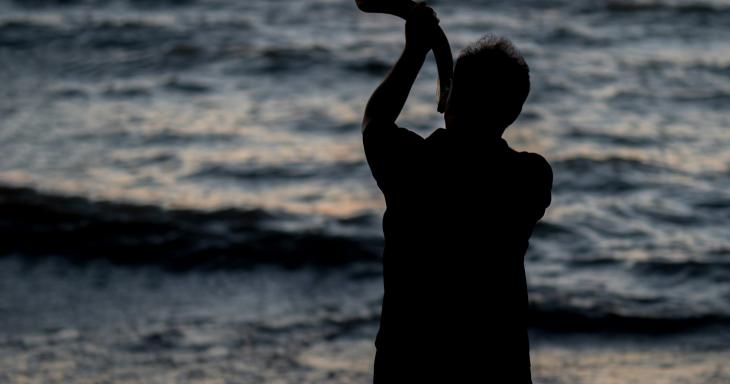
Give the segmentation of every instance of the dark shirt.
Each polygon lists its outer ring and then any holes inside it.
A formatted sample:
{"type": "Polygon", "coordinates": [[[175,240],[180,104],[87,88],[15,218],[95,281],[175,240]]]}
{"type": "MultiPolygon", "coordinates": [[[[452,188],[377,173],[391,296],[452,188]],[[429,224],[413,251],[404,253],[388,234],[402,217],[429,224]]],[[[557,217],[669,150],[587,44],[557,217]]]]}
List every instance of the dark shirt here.
{"type": "Polygon", "coordinates": [[[551,201],[552,171],[546,160],[538,154],[513,151],[502,138],[487,142],[466,139],[447,129],[438,129],[426,139],[406,129],[389,124],[378,126],[369,126],[363,135],[366,157],[378,185],[384,194],[387,208],[383,220],[385,247],[383,258],[384,294],[379,331],[376,340],[376,380],[416,380],[420,374],[429,381],[436,380],[473,379],[486,374],[529,372],[529,347],[527,335],[527,316],[528,302],[524,266],[524,257],[532,230],[551,201]]]}

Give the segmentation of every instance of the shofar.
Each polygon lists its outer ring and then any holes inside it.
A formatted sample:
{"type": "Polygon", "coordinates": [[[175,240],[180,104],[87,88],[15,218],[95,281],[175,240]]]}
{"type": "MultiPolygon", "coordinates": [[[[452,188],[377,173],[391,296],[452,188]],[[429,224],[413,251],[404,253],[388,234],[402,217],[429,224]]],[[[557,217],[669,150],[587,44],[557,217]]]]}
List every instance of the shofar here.
{"type": "MultiPolygon", "coordinates": [[[[439,97],[437,109],[440,114],[444,112],[452,83],[453,71],[453,59],[449,42],[443,30],[438,26],[438,34],[432,48],[437,65],[439,77],[437,92],[439,97]]],[[[406,19],[409,12],[416,4],[413,0],[356,0],[356,4],[360,10],[370,13],[384,13],[394,15],[406,19]]]]}

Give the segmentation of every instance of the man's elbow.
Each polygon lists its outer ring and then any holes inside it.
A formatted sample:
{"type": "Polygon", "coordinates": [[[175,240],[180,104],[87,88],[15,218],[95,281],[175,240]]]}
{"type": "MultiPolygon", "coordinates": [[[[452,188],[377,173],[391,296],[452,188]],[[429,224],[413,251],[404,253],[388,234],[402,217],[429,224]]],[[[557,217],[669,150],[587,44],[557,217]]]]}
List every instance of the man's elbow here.
{"type": "Polygon", "coordinates": [[[372,120],[369,116],[365,116],[362,121],[361,124],[361,133],[363,133],[364,134],[366,130],[370,125],[372,121],[372,120]]]}
{"type": "Polygon", "coordinates": [[[362,122],[361,131],[363,134],[367,131],[373,131],[387,129],[390,127],[396,126],[394,122],[389,120],[370,116],[365,116],[362,122]]]}
{"type": "Polygon", "coordinates": [[[378,120],[373,118],[369,116],[365,116],[363,119],[361,126],[361,133],[364,133],[363,134],[367,131],[372,131],[376,129],[377,127],[382,125],[382,123],[378,122],[378,120]]]}

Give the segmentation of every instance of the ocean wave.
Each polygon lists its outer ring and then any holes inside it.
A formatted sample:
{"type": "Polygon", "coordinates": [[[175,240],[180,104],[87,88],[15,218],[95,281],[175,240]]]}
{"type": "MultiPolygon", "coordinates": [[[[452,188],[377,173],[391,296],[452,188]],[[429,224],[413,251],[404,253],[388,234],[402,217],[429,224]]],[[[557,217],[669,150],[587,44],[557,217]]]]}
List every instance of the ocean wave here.
{"type": "Polygon", "coordinates": [[[540,36],[540,40],[545,43],[576,44],[581,45],[608,46],[613,42],[612,38],[607,36],[602,36],[591,30],[585,27],[581,28],[575,25],[566,24],[555,27],[540,36]]]}
{"type": "Polygon", "coordinates": [[[612,0],[605,2],[605,9],[614,12],[646,12],[669,11],[685,14],[692,13],[713,14],[730,12],[730,8],[723,4],[715,2],[689,1],[678,2],[647,0],[612,0]]]}
{"type": "MultiPolygon", "coordinates": [[[[612,313],[600,313],[582,310],[569,305],[561,306],[553,306],[536,303],[531,303],[528,316],[528,327],[534,330],[561,333],[594,333],[660,335],[683,333],[714,327],[725,327],[730,325],[730,316],[719,314],[702,314],[671,317],[664,317],[659,312],[654,316],[648,316],[612,313]]],[[[297,319],[300,321],[287,321],[280,324],[257,324],[257,331],[261,332],[281,334],[293,331],[300,331],[313,325],[320,326],[324,324],[342,332],[349,330],[354,326],[358,326],[366,324],[376,324],[379,319],[378,303],[372,303],[376,307],[369,311],[364,311],[359,315],[345,317],[336,313],[331,317],[326,316],[318,319],[297,319]]]]}
{"type": "Polygon", "coordinates": [[[621,146],[637,147],[642,148],[649,147],[657,144],[657,139],[649,136],[637,136],[624,134],[620,135],[612,133],[600,132],[591,132],[578,129],[574,129],[568,132],[567,136],[573,139],[584,140],[592,142],[604,142],[609,144],[613,144],[621,146]]]}
{"type": "MultiPolygon", "coordinates": [[[[561,333],[594,333],[658,335],[672,334],[695,331],[711,327],[724,327],[730,325],[730,316],[721,314],[688,314],[684,316],[664,316],[660,313],[649,315],[622,314],[610,312],[592,311],[574,307],[567,303],[556,305],[532,302],[530,306],[528,317],[528,327],[534,330],[561,333]]],[[[339,314],[332,318],[285,322],[277,325],[261,324],[257,327],[259,332],[275,333],[279,334],[300,330],[314,324],[319,325],[323,323],[336,328],[350,329],[354,326],[365,324],[377,323],[380,314],[375,308],[371,311],[364,311],[359,316],[343,317],[339,314]]],[[[377,308],[380,303],[373,303],[377,308]]]]}
{"type": "Polygon", "coordinates": [[[598,168],[619,172],[626,171],[658,172],[664,170],[661,166],[649,163],[640,159],[621,157],[615,157],[597,158],[582,156],[578,156],[551,162],[556,167],[565,170],[583,173],[584,172],[594,171],[598,168]]]}
{"type": "Polygon", "coordinates": [[[728,254],[728,249],[718,249],[709,253],[714,255],[713,260],[652,260],[632,261],[606,256],[601,256],[571,259],[567,263],[572,268],[597,268],[610,267],[619,270],[627,270],[634,274],[643,278],[657,277],[662,278],[676,278],[696,280],[706,280],[721,282],[726,276],[730,275],[730,262],[718,259],[724,255],[728,254]]]}
{"type": "MultiPolygon", "coordinates": [[[[132,148],[139,147],[144,147],[151,144],[165,146],[181,146],[205,144],[235,143],[243,139],[238,134],[227,133],[185,132],[164,130],[146,133],[138,133],[122,130],[112,130],[107,132],[101,131],[84,131],[69,136],[70,139],[80,143],[109,142],[114,142],[117,148],[124,147],[132,148]]],[[[137,165],[142,166],[146,163],[136,163],[133,161],[117,160],[112,161],[118,165],[137,165]]]]}
{"type": "Polygon", "coordinates": [[[714,197],[710,197],[702,200],[694,204],[696,208],[705,210],[713,212],[722,212],[730,210],[730,198],[714,197]]]}
{"type": "Polygon", "coordinates": [[[98,0],[11,0],[11,2],[17,6],[24,8],[62,7],[63,6],[78,6],[82,5],[91,6],[107,6],[110,4],[118,3],[127,4],[140,7],[159,6],[165,6],[167,7],[176,5],[181,6],[197,3],[197,0],[124,0],[120,1],[98,0]]]}
{"type": "Polygon", "coordinates": [[[548,220],[540,220],[537,224],[534,230],[534,235],[538,237],[549,237],[558,236],[573,235],[576,233],[568,227],[548,220]]]}
{"type": "Polygon", "coordinates": [[[263,49],[252,52],[253,56],[259,60],[257,68],[259,71],[267,73],[286,73],[299,72],[305,69],[330,61],[332,58],[332,51],[326,47],[322,46],[308,46],[306,47],[267,47],[263,49]]]}
{"type": "MultiPolygon", "coordinates": [[[[142,17],[118,18],[98,16],[94,18],[50,20],[40,18],[14,16],[0,19],[0,47],[4,50],[23,52],[34,51],[36,65],[44,64],[53,69],[60,67],[65,77],[69,74],[95,75],[104,74],[125,75],[172,70],[180,70],[217,62],[225,62],[224,73],[231,75],[249,75],[253,73],[277,74],[282,73],[290,74],[327,67],[354,73],[377,76],[383,75],[390,68],[391,63],[381,58],[358,55],[336,50],[332,46],[320,44],[296,44],[267,41],[262,32],[254,33],[255,39],[236,37],[227,39],[220,36],[241,36],[241,29],[249,29],[242,20],[200,21],[185,20],[176,25],[173,21],[142,17]]],[[[200,93],[208,91],[208,87],[197,85],[191,87],[173,83],[175,90],[190,91],[200,93]]]]}
{"type": "Polygon", "coordinates": [[[88,0],[11,0],[12,3],[18,6],[29,8],[41,7],[54,6],[64,6],[84,4],[91,2],[88,0]]]}
{"type": "Polygon", "coordinates": [[[336,178],[340,179],[352,176],[354,172],[367,173],[366,165],[363,161],[357,160],[358,161],[340,162],[332,164],[320,164],[314,163],[298,164],[286,164],[275,166],[236,166],[216,164],[203,165],[194,173],[188,177],[192,178],[236,179],[253,180],[270,180],[297,179],[324,178],[336,178]]]}
{"type": "Polygon", "coordinates": [[[631,192],[639,189],[652,187],[646,181],[645,175],[654,175],[664,171],[663,167],[638,159],[619,157],[594,158],[579,156],[552,162],[557,175],[563,175],[557,178],[554,187],[555,191],[569,190],[610,192],[614,193],[631,192]]]}
{"type": "Polygon", "coordinates": [[[51,97],[57,100],[80,99],[84,99],[89,97],[89,93],[84,89],[80,87],[68,86],[64,86],[53,89],[49,92],[51,97]]]}
{"type": "MultiPolygon", "coordinates": [[[[99,202],[79,197],[71,197],[42,193],[31,189],[4,186],[0,188],[0,231],[4,240],[0,246],[1,255],[17,254],[30,255],[56,255],[75,261],[86,261],[100,258],[121,265],[150,264],[172,269],[245,267],[263,263],[294,267],[304,265],[328,266],[363,261],[379,261],[381,240],[369,237],[344,236],[317,229],[291,231],[279,228],[277,221],[297,218],[282,212],[270,212],[259,209],[225,209],[214,211],[176,210],[158,207],[109,202],[99,202]]],[[[358,217],[352,223],[342,219],[338,225],[355,225],[364,219],[358,217]]]]}
{"type": "Polygon", "coordinates": [[[633,263],[632,269],[636,272],[642,275],[658,275],[663,277],[674,276],[678,276],[686,278],[717,278],[718,282],[725,277],[730,276],[730,262],[720,261],[695,261],[691,260],[683,261],[672,261],[651,260],[633,263]]]}
{"type": "Polygon", "coordinates": [[[392,63],[374,58],[370,58],[356,61],[344,62],[343,67],[348,70],[355,72],[359,72],[376,76],[382,75],[388,72],[392,65],[392,63]]]}
{"type": "Polygon", "coordinates": [[[0,29],[3,45],[19,48],[33,48],[39,46],[46,46],[52,43],[64,46],[75,46],[93,49],[122,48],[127,49],[136,49],[159,46],[160,43],[179,40],[187,36],[185,33],[164,24],[144,19],[115,19],[109,18],[95,19],[91,18],[77,21],[73,20],[67,20],[63,22],[50,22],[46,20],[23,17],[4,19],[0,21],[0,29]]]}
{"type": "Polygon", "coordinates": [[[590,310],[583,310],[566,306],[551,306],[537,304],[530,306],[529,317],[529,326],[538,329],[556,332],[591,332],[651,334],[665,334],[691,331],[708,327],[723,326],[730,326],[730,316],[719,314],[693,314],[689,313],[685,316],[663,316],[659,312],[655,315],[641,315],[623,314],[590,310]]]}
{"type": "Polygon", "coordinates": [[[64,35],[64,33],[51,25],[34,21],[27,19],[13,19],[9,20],[4,20],[0,21],[0,47],[7,49],[20,49],[31,48],[40,44],[47,44],[51,41],[55,40],[64,35]]]}
{"type": "Polygon", "coordinates": [[[165,89],[182,93],[189,94],[200,94],[209,93],[213,89],[212,86],[206,84],[202,82],[193,81],[187,80],[183,80],[175,78],[168,80],[164,85],[165,89]]]}
{"type": "Polygon", "coordinates": [[[109,87],[103,91],[103,96],[114,99],[128,99],[140,97],[146,97],[151,95],[150,90],[145,87],[136,86],[132,85],[125,85],[119,86],[115,85],[109,87]]]}
{"type": "Polygon", "coordinates": [[[213,86],[200,81],[181,79],[175,77],[171,77],[158,83],[123,81],[117,82],[106,85],[100,84],[95,88],[87,86],[81,86],[73,84],[68,84],[49,90],[49,96],[56,100],[83,99],[99,96],[110,99],[117,100],[123,100],[150,97],[153,96],[160,90],[178,94],[193,96],[208,94],[214,89],[213,86]]]}

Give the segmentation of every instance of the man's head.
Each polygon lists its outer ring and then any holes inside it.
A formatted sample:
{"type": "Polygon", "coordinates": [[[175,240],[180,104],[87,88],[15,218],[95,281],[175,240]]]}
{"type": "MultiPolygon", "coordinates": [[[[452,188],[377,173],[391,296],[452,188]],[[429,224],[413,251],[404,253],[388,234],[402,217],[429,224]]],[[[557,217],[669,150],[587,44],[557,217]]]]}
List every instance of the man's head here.
{"type": "Polygon", "coordinates": [[[509,40],[501,37],[486,36],[464,49],[456,60],[452,90],[445,113],[447,128],[461,130],[486,129],[490,132],[478,132],[482,134],[501,136],[505,129],[516,120],[529,93],[530,88],[529,69],[523,57],[509,40]]]}

